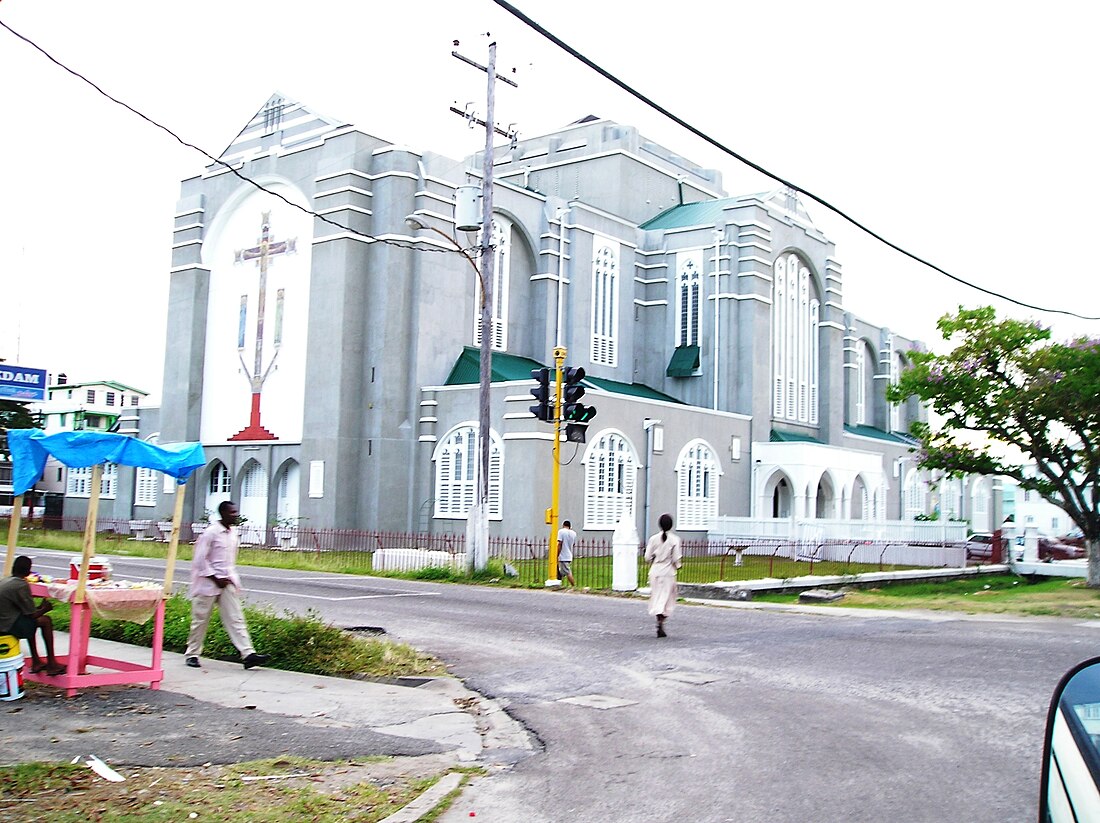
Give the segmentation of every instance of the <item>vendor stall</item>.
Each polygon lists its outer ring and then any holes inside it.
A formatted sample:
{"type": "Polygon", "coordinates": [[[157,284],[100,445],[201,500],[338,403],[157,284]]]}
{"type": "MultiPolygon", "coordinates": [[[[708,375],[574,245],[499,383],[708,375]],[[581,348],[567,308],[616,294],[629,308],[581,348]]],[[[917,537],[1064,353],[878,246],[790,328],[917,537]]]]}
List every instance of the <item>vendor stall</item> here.
{"type": "Polygon", "coordinates": [[[103,464],[108,463],[148,468],[170,475],[182,486],[196,469],[206,464],[201,444],[188,443],[159,446],[123,435],[83,431],[48,435],[40,430],[8,430],[8,445],[12,457],[14,502],[3,575],[11,575],[24,495],[41,476],[49,455],[68,467],[93,467],[79,576],[76,580],[32,584],[32,593],[71,603],[69,654],[57,656],[67,667],[65,674],[26,673],[27,679],[64,688],[68,697],[89,686],[148,682],[156,690],[164,676],[161,665],[165,597],[170,596],[177,551],[185,490],[177,489],[163,584],[155,585],[89,579],[89,570],[95,551],[96,524],[103,464]],[[88,654],[91,615],[144,623],[151,617],[155,620],[150,666],[88,654]]]}

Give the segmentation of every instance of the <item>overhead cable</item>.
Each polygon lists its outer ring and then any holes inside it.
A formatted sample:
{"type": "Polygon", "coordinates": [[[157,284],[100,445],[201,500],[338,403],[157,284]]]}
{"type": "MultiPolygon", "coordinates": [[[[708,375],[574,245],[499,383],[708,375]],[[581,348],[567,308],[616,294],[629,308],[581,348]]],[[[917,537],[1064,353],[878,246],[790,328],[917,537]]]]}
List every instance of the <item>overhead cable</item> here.
{"type": "Polygon", "coordinates": [[[641,102],[721,151],[766,176],[816,202],[857,228],[890,248],[956,282],[983,293],[1026,308],[1046,313],[1067,315],[1085,320],[1100,320],[1100,316],[1083,315],[1070,310],[1047,308],[1025,302],[968,281],[913,253],[887,239],[826,200],[763,167],[738,153],[671,112],[617,77],[556,36],[506,0],[492,0],[499,6],[557,46],[641,102]]]}

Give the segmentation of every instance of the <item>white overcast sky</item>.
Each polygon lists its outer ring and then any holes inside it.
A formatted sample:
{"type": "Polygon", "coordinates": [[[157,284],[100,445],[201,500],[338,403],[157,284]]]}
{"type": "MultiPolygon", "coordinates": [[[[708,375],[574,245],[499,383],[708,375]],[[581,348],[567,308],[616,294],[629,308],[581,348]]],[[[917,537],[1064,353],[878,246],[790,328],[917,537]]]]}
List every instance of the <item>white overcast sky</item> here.
{"type": "MultiPolygon", "coordinates": [[[[741,155],[831,202],[899,245],[974,283],[1041,306],[1100,316],[1100,279],[1091,245],[1097,230],[1096,33],[1100,6],[1074,0],[916,3],[680,0],[663,4],[625,4],[608,0],[515,0],[515,5],[592,60],[741,155]]],[[[498,123],[516,123],[522,137],[544,134],[590,113],[640,127],[644,134],[705,167],[719,168],[731,195],[778,186],[656,114],[543,39],[489,0],[421,0],[415,4],[354,0],[187,0],[0,0],[0,19],[114,95],[216,156],[275,90],[380,138],[460,159],[483,146],[483,137],[446,109],[472,100],[484,111],[485,76],[449,57],[454,38],[462,52],[484,63],[491,32],[502,71],[515,67],[519,90],[498,86],[498,123]]],[[[160,396],[172,222],[180,179],[200,173],[207,160],[103,97],[0,28],[0,358],[82,380],[114,379],[160,396]]],[[[810,201],[809,214],[837,245],[847,310],[939,348],[934,321],[955,306],[993,303],[1000,311],[1052,324],[1056,337],[1100,333],[1100,323],[1038,313],[994,300],[903,258],[810,201]]]]}

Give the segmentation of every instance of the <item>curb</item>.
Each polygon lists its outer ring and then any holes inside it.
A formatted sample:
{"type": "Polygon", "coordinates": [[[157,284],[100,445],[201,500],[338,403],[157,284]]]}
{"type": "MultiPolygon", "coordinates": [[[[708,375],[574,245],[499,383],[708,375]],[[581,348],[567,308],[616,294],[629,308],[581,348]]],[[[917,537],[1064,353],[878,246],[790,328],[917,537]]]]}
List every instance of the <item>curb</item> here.
{"type": "Polygon", "coordinates": [[[413,823],[432,810],[449,794],[461,786],[464,775],[456,772],[450,772],[442,778],[434,785],[401,809],[380,821],[378,823],[413,823]]]}

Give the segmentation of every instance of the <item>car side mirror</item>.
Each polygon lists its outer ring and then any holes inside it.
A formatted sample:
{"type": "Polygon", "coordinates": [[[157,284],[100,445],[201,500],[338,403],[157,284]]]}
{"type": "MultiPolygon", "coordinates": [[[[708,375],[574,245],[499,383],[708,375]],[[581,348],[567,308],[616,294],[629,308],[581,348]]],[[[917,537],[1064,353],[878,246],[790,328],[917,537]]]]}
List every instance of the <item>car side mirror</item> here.
{"type": "Polygon", "coordinates": [[[1093,658],[1077,665],[1062,678],[1055,691],[1049,708],[1044,741],[1039,804],[1039,823],[1060,823],[1074,821],[1100,820],[1100,658],[1093,658]]]}

